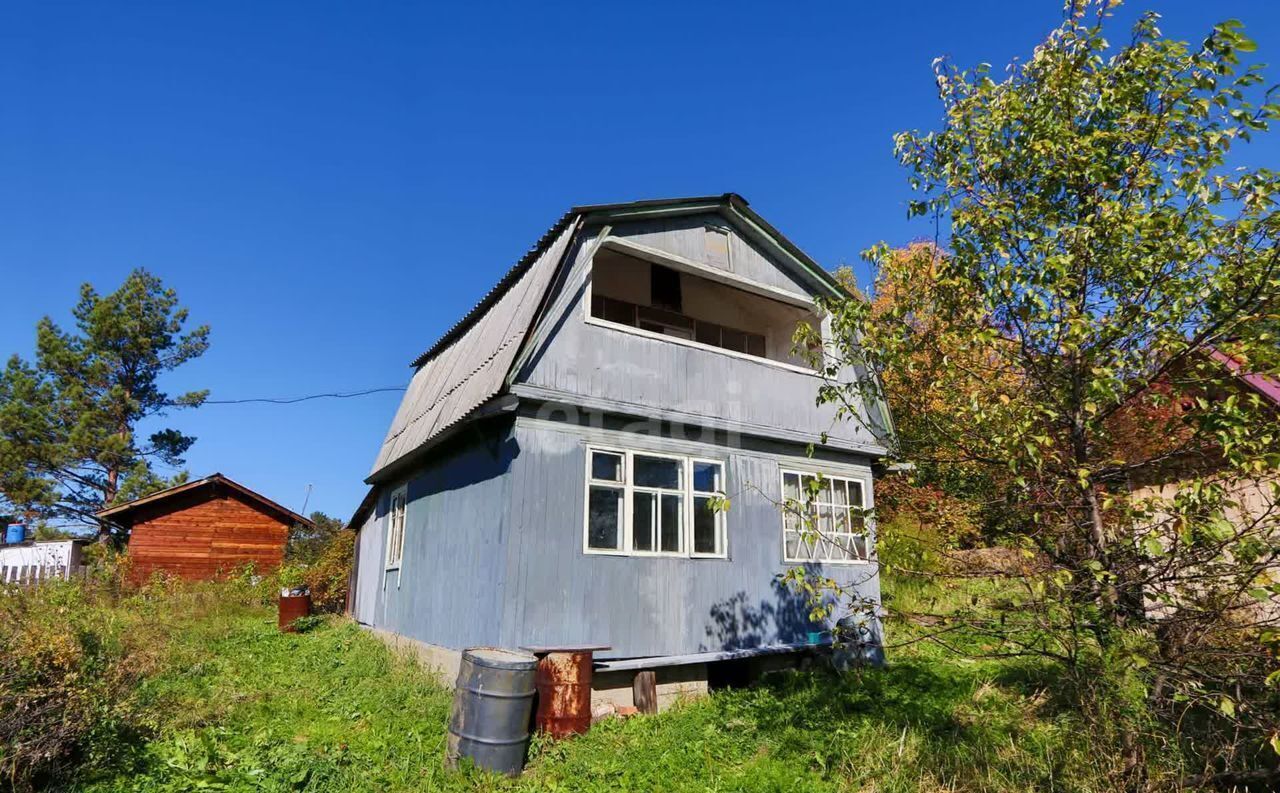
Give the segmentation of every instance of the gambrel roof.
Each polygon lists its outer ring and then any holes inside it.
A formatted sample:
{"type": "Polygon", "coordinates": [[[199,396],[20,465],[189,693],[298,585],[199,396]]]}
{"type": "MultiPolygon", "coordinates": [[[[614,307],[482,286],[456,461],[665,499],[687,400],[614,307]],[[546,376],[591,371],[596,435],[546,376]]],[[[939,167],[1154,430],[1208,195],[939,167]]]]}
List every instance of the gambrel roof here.
{"type": "Polygon", "coordinates": [[[376,482],[388,477],[411,456],[468,418],[490,415],[512,407],[498,398],[504,393],[511,370],[542,309],[555,276],[584,226],[619,221],[715,212],[727,218],[739,231],[768,250],[796,277],[830,297],[848,294],[832,275],[753,211],[742,197],[728,192],[723,195],[579,206],[567,211],[465,316],[411,363],[416,370],[367,481],[376,482]]]}

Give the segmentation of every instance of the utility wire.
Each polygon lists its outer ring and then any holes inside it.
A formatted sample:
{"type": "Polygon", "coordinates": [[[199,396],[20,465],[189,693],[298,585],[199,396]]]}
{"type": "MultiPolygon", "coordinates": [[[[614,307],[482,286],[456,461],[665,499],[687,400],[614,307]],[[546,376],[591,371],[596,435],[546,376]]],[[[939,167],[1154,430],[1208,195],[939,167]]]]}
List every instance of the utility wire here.
{"type": "Polygon", "coordinates": [[[349,392],[335,392],[285,398],[252,398],[219,400],[213,399],[205,400],[201,405],[220,404],[237,404],[258,403],[281,404],[293,404],[311,400],[326,398],[344,399],[385,392],[404,391],[408,386],[389,387],[375,388],[349,392]]]}

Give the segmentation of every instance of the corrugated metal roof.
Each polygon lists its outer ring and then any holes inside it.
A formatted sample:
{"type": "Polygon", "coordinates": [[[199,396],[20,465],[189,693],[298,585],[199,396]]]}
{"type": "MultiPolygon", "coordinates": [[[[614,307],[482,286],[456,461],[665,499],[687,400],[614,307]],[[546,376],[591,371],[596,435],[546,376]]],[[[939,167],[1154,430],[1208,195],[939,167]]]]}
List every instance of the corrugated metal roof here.
{"type": "Polygon", "coordinates": [[[482,297],[478,303],[450,328],[428,349],[413,360],[410,365],[417,368],[440,351],[460,335],[505,293],[511,286],[532,264],[558,234],[567,226],[577,213],[577,209],[572,209],[559,218],[553,225],[515,265],[482,297]]]}
{"type": "Polygon", "coordinates": [[[530,255],[525,257],[447,336],[418,359],[422,362],[412,379],[371,472],[371,478],[462,419],[502,390],[507,374],[557,266],[567,250],[576,227],[569,214],[556,223],[530,255]]]}

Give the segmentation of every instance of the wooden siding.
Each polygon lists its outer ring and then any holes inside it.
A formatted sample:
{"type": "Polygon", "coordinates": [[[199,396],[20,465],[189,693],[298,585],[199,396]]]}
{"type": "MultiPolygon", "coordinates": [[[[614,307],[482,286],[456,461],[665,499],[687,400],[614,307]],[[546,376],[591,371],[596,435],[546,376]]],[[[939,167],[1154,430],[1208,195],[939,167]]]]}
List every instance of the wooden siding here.
{"type": "MultiPolygon", "coordinates": [[[[872,493],[869,459],[849,456],[842,462],[814,462],[798,448],[785,455],[608,430],[599,430],[520,418],[515,435],[521,451],[513,471],[510,541],[507,550],[506,588],[501,639],[502,646],[596,643],[612,646],[601,658],[689,654],[804,641],[811,627],[806,601],[781,587],[775,577],[795,565],[783,561],[780,468],[817,469],[864,480],[867,494],[872,493]],[[732,507],[727,516],[729,559],[695,559],[598,555],[583,553],[584,480],[587,445],[592,442],[609,446],[681,454],[724,461],[732,507]]],[[[856,587],[863,596],[879,598],[879,582],[872,564],[814,566],[814,570],[856,587]]]]}
{"type": "Polygon", "coordinates": [[[509,504],[509,468],[516,452],[510,441],[511,418],[488,421],[467,432],[465,439],[448,443],[433,452],[407,479],[384,485],[374,514],[361,532],[361,560],[355,610],[359,621],[428,643],[457,648],[496,643],[503,591],[504,546],[509,504]],[[388,494],[407,481],[406,523],[402,562],[398,569],[385,569],[385,529],[388,494]]]}
{"type": "MultiPolygon", "coordinates": [[[[613,648],[600,657],[619,658],[715,651],[804,640],[809,629],[807,604],[778,587],[776,576],[793,566],[783,561],[781,515],[774,502],[780,498],[780,468],[785,466],[862,478],[871,497],[869,458],[827,451],[820,462],[806,457],[802,446],[775,443],[767,450],[722,442],[695,442],[609,429],[591,428],[523,416],[499,439],[489,427],[485,436],[437,453],[410,478],[404,562],[401,570],[383,571],[385,495],[361,533],[361,559],[355,611],[360,621],[432,644],[455,648],[492,644],[511,647],[536,644],[605,643],[613,648]],[[728,560],[591,556],[583,553],[585,452],[591,443],[725,460],[728,489],[734,504],[728,516],[728,560]]],[[[855,586],[863,596],[878,598],[879,584],[873,565],[819,566],[826,575],[855,586]]]]}
{"type": "Polygon", "coordinates": [[[229,573],[250,562],[260,571],[274,570],[283,560],[289,527],[284,521],[234,497],[221,495],[215,498],[181,502],[169,505],[133,525],[127,546],[134,576],[143,580],[156,571],[164,571],[185,579],[206,579],[229,573]]]}
{"type": "Polygon", "coordinates": [[[728,220],[719,213],[702,214],[662,218],[619,224],[611,231],[612,236],[671,253],[686,259],[724,269],[749,280],[784,290],[800,296],[810,296],[810,291],[797,276],[782,268],[733,227],[728,235],[729,253],[727,267],[714,248],[707,246],[706,226],[728,227],[728,220]]]}
{"type": "MultiPolygon", "coordinates": [[[[579,244],[571,253],[572,267],[544,325],[551,329],[535,334],[536,347],[513,378],[513,392],[521,396],[581,405],[589,409],[648,416],[798,442],[816,442],[824,431],[833,447],[882,455],[882,446],[869,430],[852,421],[835,421],[835,406],[814,404],[821,379],[818,375],[781,367],[770,362],[643,336],[624,329],[588,322],[585,302],[589,287],[591,245],[579,244]]],[[[679,253],[693,243],[681,244],[682,235],[701,235],[703,226],[699,222],[691,228],[647,236],[645,244],[679,253]]],[[[770,270],[779,284],[788,277],[772,263],[768,268],[750,272],[753,279],[763,281],[770,270]]],[[[661,223],[690,223],[690,219],[675,218],[661,223]]],[[[628,225],[612,233],[627,234],[628,225]]],[[[661,222],[647,220],[641,227],[661,222]]]]}
{"type": "MultiPolygon", "coordinates": [[[[359,622],[366,624],[376,624],[378,592],[381,587],[385,556],[383,529],[385,522],[377,506],[368,514],[358,530],[355,562],[356,568],[352,606],[352,617],[359,622]]],[[[381,508],[384,513],[386,507],[380,503],[381,508]]]]}

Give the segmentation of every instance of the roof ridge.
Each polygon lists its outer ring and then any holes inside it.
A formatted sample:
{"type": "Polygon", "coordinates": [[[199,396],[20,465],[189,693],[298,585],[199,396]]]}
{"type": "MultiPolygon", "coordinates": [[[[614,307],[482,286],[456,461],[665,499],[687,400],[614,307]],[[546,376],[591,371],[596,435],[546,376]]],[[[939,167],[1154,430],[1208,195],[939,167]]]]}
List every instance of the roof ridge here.
{"type": "Polygon", "coordinates": [[[287,516],[294,521],[309,525],[314,525],[311,520],[219,472],[215,472],[199,479],[187,481],[123,503],[105,508],[95,513],[96,517],[102,518],[123,514],[145,505],[161,501],[171,496],[205,485],[220,482],[227,484],[240,493],[266,506],[287,516]]]}

